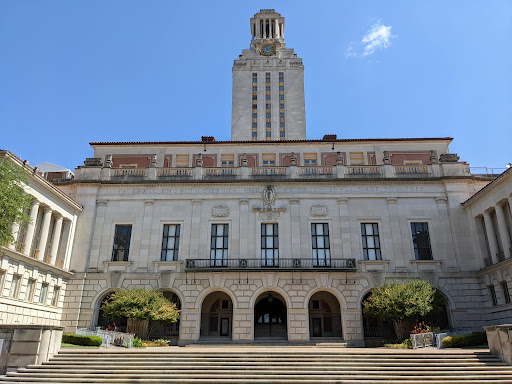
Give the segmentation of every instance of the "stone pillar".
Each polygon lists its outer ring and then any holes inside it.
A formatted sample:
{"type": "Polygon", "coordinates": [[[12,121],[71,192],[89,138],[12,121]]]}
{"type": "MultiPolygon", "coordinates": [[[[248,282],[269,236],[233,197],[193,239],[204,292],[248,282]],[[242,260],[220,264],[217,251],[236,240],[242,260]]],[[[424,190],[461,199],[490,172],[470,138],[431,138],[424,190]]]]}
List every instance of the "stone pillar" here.
{"type": "Polygon", "coordinates": [[[40,202],[34,199],[30,212],[30,223],[28,224],[24,242],[25,246],[24,253],[25,255],[29,256],[31,251],[32,245],[38,213],[40,202]]]}
{"type": "MultiPolygon", "coordinates": [[[[153,220],[154,204],[154,200],[144,200],[144,209],[142,227],[142,232],[140,240],[140,244],[138,254],[137,268],[137,272],[147,272],[148,268],[149,250],[151,242],[151,228],[153,220]]],[[[160,260],[160,256],[159,254],[156,260],[160,260]]]]}
{"type": "Polygon", "coordinates": [[[107,205],[107,200],[97,200],[96,203],[97,207],[96,212],[96,216],[94,224],[94,230],[89,261],[87,267],[87,271],[92,272],[97,272],[98,270],[99,257],[102,237],[103,233],[105,216],[107,205]]]}
{"type": "Polygon", "coordinates": [[[343,337],[345,341],[354,346],[359,347],[363,347],[365,342],[364,341],[364,335],[362,315],[362,309],[342,309],[342,315],[343,337]]]}
{"type": "Polygon", "coordinates": [[[441,237],[443,245],[443,249],[445,250],[446,264],[448,268],[456,269],[458,265],[455,251],[454,246],[455,242],[452,236],[449,214],[448,216],[448,202],[446,198],[440,197],[441,198],[436,198],[436,202],[438,210],[439,216],[439,227],[441,231],[441,237]]]}
{"type": "Polygon", "coordinates": [[[275,28],[276,32],[275,36],[276,38],[280,38],[279,19],[275,19],[275,28]]]}
{"type": "Polygon", "coordinates": [[[483,214],[485,225],[486,232],[490,250],[492,263],[495,264],[498,262],[498,258],[497,254],[499,251],[497,241],[495,234],[491,217],[489,212],[485,211],[483,214]]]}
{"type": "Polygon", "coordinates": [[[511,217],[512,217],[512,196],[508,196],[507,199],[508,199],[508,203],[511,217]]]}
{"type": "Polygon", "coordinates": [[[192,228],[190,236],[190,258],[194,259],[195,258],[199,258],[200,229],[201,215],[201,200],[192,200],[192,213],[191,224],[192,228]]]}
{"type": "Polygon", "coordinates": [[[52,211],[50,207],[45,207],[44,211],[39,240],[37,247],[38,253],[35,255],[38,260],[44,260],[44,255],[49,233],[49,229],[52,215],[52,211]]]}
{"type": "Polygon", "coordinates": [[[56,219],[53,233],[50,251],[50,255],[51,257],[50,262],[51,266],[56,264],[57,253],[59,246],[63,221],[63,216],[59,214],[56,219]]]}
{"type": "Polygon", "coordinates": [[[251,342],[253,339],[253,329],[254,323],[253,314],[253,310],[243,308],[245,309],[233,309],[232,341],[236,342],[251,342]]]}
{"type": "Polygon", "coordinates": [[[340,218],[341,220],[341,232],[342,250],[342,254],[343,258],[354,258],[351,251],[350,228],[350,223],[348,207],[348,198],[339,198],[338,201],[340,218]]]}
{"type": "Polygon", "coordinates": [[[258,19],[257,18],[255,22],[256,24],[256,37],[257,39],[261,38],[261,21],[258,19]]]}
{"type": "Polygon", "coordinates": [[[73,241],[76,225],[77,220],[76,215],[73,220],[66,220],[64,224],[64,230],[67,235],[66,240],[65,246],[63,254],[63,269],[68,270],[70,265],[72,252],[72,247],[73,241]]]}
{"type": "Polygon", "coordinates": [[[14,223],[12,226],[12,233],[14,240],[14,242],[10,244],[9,244],[8,248],[12,250],[16,249],[17,242],[17,238],[19,234],[20,226],[18,223],[14,223]]]}
{"type": "MultiPolygon", "coordinates": [[[[387,200],[390,223],[391,234],[392,236],[393,251],[394,255],[390,258],[395,261],[395,267],[398,272],[402,272],[406,271],[407,267],[406,267],[402,243],[400,227],[400,222],[398,208],[398,202],[397,198],[393,197],[389,197],[387,200]]],[[[381,236],[381,242],[383,239],[381,236]]]]}
{"type": "Polygon", "coordinates": [[[300,218],[300,210],[299,199],[293,198],[295,199],[290,199],[290,218],[291,218],[290,222],[291,230],[291,258],[301,258],[301,253],[300,218]]]}
{"type": "Polygon", "coordinates": [[[512,246],[510,237],[508,232],[507,225],[503,208],[501,205],[497,204],[495,207],[499,232],[501,240],[505,258],[512,258],[512,246]]]}
{"type": "Polygon", "coordinates": [[[239,225],[240,237],[239,253],[241,259],[248,259],[248,246],[249,248],[248,238],[250,234],[248,226],[248,219],[249,211],[248,213],[249,205],[249,199],[240,199],[239,203],[240,205],[239,225]]]}

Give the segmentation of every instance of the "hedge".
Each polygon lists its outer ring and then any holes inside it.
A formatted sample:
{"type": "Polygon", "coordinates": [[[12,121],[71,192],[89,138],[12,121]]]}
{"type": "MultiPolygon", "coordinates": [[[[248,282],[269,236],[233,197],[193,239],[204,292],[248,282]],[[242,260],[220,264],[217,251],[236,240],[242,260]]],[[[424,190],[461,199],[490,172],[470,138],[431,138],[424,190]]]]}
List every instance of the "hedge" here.
{"type": "Polygon", "coordinates": [[[487,338],[485,332],[472,332],[474,333],[464,335],[454,336],[449,336],[443,339],[442,343],[445,348],[468,347],[473,346],[477,346],[482,345],[487,343],[487,338]]]}
{"type": "Polygon", "coordinates": [[[75,345],[86,346],[100,346],[102,343],[102,338],[98,336],[93,336],[79,335],[72,333],[64,333],[62,338],[62,342],[75,345]]]}

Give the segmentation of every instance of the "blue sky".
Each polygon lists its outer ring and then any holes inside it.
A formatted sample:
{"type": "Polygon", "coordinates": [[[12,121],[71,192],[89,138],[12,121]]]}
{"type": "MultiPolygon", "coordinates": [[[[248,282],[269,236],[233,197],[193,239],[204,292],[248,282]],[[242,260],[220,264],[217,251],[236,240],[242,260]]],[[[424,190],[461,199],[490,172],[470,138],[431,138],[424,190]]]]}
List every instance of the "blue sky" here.
{"type": "Polygon", "coordinates": [[[287,45],[303,58],[305,73],[307,136],[312,140],[334,132],[341,138],[422,137],[455,137],[450,149],[473,166],[502,167],[512,160],[511,140],[512,124],[512,1],[479,0],[371,1],[207,1],[181,2],[166,0],[44,0],[0,0],[0,148],[9,150],[32,164],[48,161],[73,169],[93,154],[88,142],[93,141],[152,141],[199,140],[202,135],[213,135],[219,140],[229,140],[231,121],[231,68],[234,60],[250,43],[249,18],[261,8],[274,8],[286,18],[285,37],[287,45]]]}

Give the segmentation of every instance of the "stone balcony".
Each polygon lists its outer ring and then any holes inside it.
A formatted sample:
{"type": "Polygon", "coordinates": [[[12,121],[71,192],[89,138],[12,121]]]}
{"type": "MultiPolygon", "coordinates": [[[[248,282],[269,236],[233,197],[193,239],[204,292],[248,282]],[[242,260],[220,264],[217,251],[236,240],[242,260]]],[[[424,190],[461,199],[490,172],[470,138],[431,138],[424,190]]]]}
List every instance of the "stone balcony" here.
{"type": "Polygon", "coordinates": [[[313,259],[291,258],[268,259],[256,258],[242,258],[238,259],[224,259],[220,260],[208,259],[185,259],[185,270],[190,271],[213,270],[243,271],[252,270],[277,270],[281,271],[308,270],[322,270],[357,271],[356,259],[330,259],[326,260],[322,259],[317,260],[313,259]]]}
{"type": "Polygon", "coordinates": [[[372,165],[300,166],[234,167],[187,167],[165,168],[154,167],[144,168],[115,168],[95,166],[83,166],[76,170],[75,180],[120,182],[157,181],[209,181],[250,180],[299,179],[303,180],[316,179],[416,179],[447,177],[470,177],[471,175],[468,164],[463,163],[441,163],[429,165],[372,165]]]}

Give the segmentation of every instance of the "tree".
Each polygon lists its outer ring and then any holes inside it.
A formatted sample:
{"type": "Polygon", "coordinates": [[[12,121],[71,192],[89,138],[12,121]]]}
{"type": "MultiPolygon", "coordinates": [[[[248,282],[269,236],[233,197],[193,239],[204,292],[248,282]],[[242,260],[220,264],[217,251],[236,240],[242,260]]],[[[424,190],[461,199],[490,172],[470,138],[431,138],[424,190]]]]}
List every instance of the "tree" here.
{"type": "Polygon", "coordinates": [[[27,213],[30,209],[32,197],[25,191],[25,186],[28,185],[28,179],[22,167],[12,164],[8,157],[0,162],[0,246],[8,246],[12,244],[16,241],[12,232],[13,225],[18,224],[22,230],[30,221],[30,217],[27,213]]]}
{"type": "Polygon", "coordinates": [[[106,317],[110,319],[115,319],[124,317],[128,318],[127,332],[136,334],[141,338],[147,338],[149,331],[148,327],[149,321],[162,321],[168,323],[173,323],[178,320],[179,314],[176,304],[171,302],[164,297],[162,292],[155,289],[151,290],[139,289],[119,289],[100,307],[106,317]]]}
{"type": "Polygon", "coordinates": [[[387,284],[372,291],[372,295],[363,304],[363,309],[365,314],[370,317],[376,317],[386,320],[392,320],[397,337],[400,341],[405,339],[411,331],[419,317],[424,316],[433,311],[439,311],[444,304],[444,299],[440,294],[436,294],[436,290],[428,281],[416,280],[399,283],[395,282],[387,284]]]}

